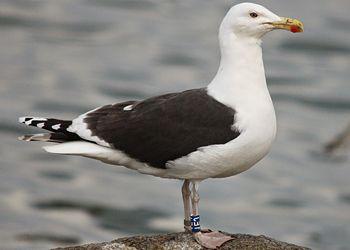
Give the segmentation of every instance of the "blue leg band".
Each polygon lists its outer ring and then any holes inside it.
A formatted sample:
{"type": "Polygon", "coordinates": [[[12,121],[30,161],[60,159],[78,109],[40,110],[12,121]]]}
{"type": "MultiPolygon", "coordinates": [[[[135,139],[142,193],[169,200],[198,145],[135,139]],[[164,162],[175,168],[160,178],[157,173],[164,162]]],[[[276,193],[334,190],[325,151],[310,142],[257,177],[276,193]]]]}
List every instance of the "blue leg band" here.
{"type": "Polygon", "coordinates": [[[195,233],[200,232],[200,216],[198,215],[191,215],[191,224],[192,232],[195,233]]]}

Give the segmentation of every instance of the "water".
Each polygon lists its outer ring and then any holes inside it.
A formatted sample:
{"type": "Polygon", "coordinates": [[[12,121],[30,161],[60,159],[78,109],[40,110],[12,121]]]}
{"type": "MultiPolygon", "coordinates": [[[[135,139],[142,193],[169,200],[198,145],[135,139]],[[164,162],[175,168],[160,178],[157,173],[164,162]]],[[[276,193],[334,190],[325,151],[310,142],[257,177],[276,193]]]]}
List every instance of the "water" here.
{"type": "MultiPolygon", "coordinates": [[[[16,140],[18,135],[37,131],[17,124],[17,117],[24,115],[50,116],[70,119],[83,112],[100,105],[132,99],[140,99],[157,94],[204,86],[214,74],[218,63],[217,27],[231,2],[203,0],[99,0],[57,1],[1,0],[0,5],[0,137],[0,249],[45,249],[59,246],[111,240],[118,237],[142,233],[155,233],[182,230],[181,182],[141,175],[120,167],[113,167],[88,159],[45,154],[38,143],[27,144],[16,140]]],[[[342,0],[328,1],[290,1],[266,0],[260,2],[281,15],[297,17],[305,22],[306,32],[298,35],[280,31],[268,35],[264,43],[264,55],[267,75],[278,117],[278,137],[270,154],[254,168],[238,176],[226,179],[205,181],[201,185],[201,216],[205,226],[233,232],[260,234],[318,249],[350,249],[350,171],[348,158],[330,159],[319,154],[322,145],[344,128],[350,120],[350,86],[349,82],[350,58],[349,1],[342,0]]]]}

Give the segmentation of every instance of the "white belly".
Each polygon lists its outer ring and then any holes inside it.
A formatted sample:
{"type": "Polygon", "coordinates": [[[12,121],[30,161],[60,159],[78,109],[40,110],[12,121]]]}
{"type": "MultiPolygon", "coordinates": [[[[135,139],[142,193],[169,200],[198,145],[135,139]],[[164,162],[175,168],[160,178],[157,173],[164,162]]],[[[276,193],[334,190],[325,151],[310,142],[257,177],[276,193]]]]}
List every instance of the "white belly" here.
{"type": "Polygon", "coordinates": [[[235,175],[247,170],[264,157],[269,151],[275,138],[276,132],[276,122],[275,113],[272,104],[269,109],[259,115],[253,115],[240,120],[237,125],[242,125],[243,129],[240,136],[233,140],[225,144],[209,146],[203,147],[189,155],[168,163],[166,173],[164,177],[175,178],[201,179],[210,178],[221,178],[235,175]],[[249,119],[254,116],[254,121],[245,119],[249,119]]]}
{"type": "Polygon", "coordinates": [[[213,178],[221,178],[235,175],[247,170],[264,157],[268,153],[274,139],[274,135],[271,135],[268,139],[267,137],[259,141],[246,131],[234,140],[222,145],[216,145],[204,147],[189,155],[168,163],[166,172],[163,177],[174,178],[200,179],[213,178]]]}

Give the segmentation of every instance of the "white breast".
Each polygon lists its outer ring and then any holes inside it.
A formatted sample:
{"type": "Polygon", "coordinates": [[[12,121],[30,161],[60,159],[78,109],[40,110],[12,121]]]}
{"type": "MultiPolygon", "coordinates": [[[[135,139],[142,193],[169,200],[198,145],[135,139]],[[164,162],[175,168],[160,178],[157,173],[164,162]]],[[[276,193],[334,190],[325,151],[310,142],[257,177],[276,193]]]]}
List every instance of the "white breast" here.
{"type": "Polygon", "coordinates": [[[270,105],[262,106],[257,106],[254,111],[252,109],[250,115],[237,112],[237,126],[243,128],[242,133],[238,138],[222,146],[221,150],[227,152],[227,157],[223,156],[226,162],[226,170],[215,177],[227,177],[246,171],[264,157],[269,152],[276,135],[276,120],[274,108],[271,101],[270,105]]]}
{"type": "Polygon", "coordinates": [[[276,132],[276,121],[275,114],[272,102],[269,102],[269,105],[259,105],[251,110],[237,110],[237,119],[234,125],[240,128],[241,133],[240,136],[225,144],[219,145],[215,145],[203,147],[189,155],[168,163],[165,177],[199,179],[227,177],[238,174],[247,170],[264,157],[268,153],[275,138],[276,132]]]}

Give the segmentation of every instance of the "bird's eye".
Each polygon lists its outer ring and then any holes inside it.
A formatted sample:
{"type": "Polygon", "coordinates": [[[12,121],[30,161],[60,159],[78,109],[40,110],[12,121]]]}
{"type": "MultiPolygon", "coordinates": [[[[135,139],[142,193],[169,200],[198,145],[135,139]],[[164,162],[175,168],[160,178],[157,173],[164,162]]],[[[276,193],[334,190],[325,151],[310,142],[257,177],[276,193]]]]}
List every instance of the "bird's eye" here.
{"type": "Polygon", "coordinates": [[[254,18],[258,17],[258,14],[254,12],[251,12],[250,15],[253,19],[254,18]]]}

